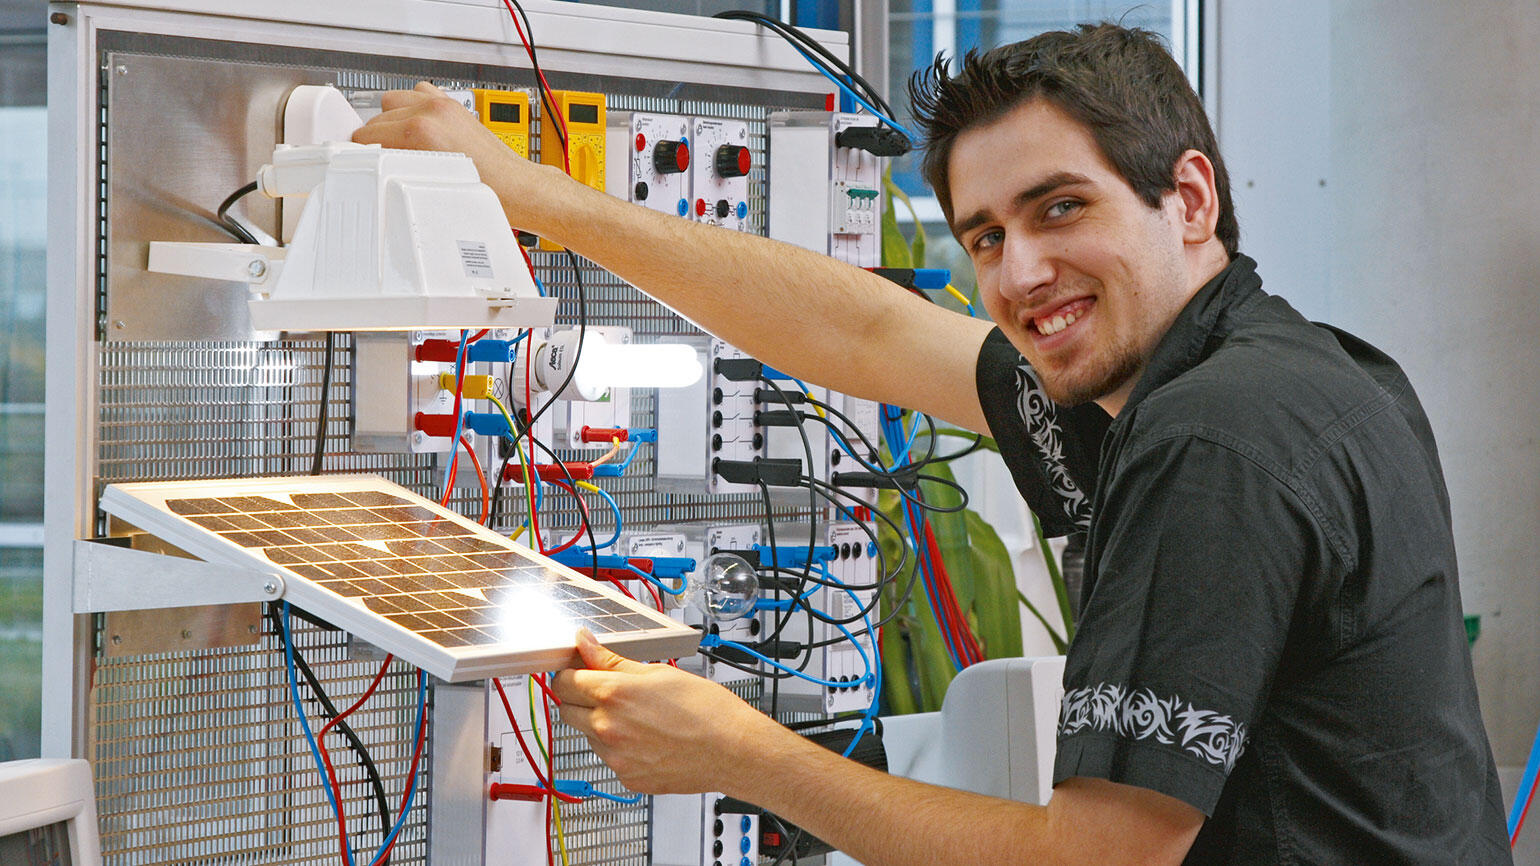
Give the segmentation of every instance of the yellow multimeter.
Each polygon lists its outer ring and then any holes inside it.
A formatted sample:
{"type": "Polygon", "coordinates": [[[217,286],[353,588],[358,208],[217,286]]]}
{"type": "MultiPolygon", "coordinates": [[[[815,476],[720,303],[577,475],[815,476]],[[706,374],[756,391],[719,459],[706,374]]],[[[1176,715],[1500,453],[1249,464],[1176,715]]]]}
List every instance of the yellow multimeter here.
{"type": "Polygon", "coordinates": [[[530,155],[530,98],[528,92],[474,89],[472,93],[476,112],[484,126],[492,132],[514,152],[527,159],[530,155]]]}
{"type": "MultiPolygon", "coordinates": [[[[552,90],[551,97],[564,123],[567,142],[567,172],[574,179],[601,192],[605,191],[606,98],[604,94],[574,91],[552,90]]],[[[543,117],[541,129],[541,163],[563,167],[563,154],[558,125],[550,117],[543,117]]],[[[541,239],[540,250],[559,250],[564,248],[548,240],[541,239]]]]}
{"type": "MultiPolygon", "coordinates": [[[[605,165],[606,113],[605,94],[556,90],[551,93],[557,109],[561,114],[566,130],[569,173],[573,178],[599,191],[605,191],[605,165]]],[[[541,161],[546,164],[561,166],[564,160],[556,123],[545,118],[542,123],[541,161]]]]}

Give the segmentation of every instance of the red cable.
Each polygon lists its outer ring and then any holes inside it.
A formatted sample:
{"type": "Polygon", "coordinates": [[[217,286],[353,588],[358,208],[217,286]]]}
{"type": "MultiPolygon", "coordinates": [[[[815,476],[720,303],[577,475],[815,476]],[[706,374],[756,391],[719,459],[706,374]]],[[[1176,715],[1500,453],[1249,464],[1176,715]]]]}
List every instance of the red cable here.
{"type": "Polygon", "coordinates": [[[523,737],[509,701],[499,679],[494,677],[492,680],[501,699],[510,724],[513,729],[516,739],[528,762],[539,784],[548,791],[553,790],[546,777],[542,776],[539,766],[523,737]]]}
{"type": "Polygon", "coordinates": [[[1532,786],[1528,796],[1526,799],[1524,809],[1521,811],[1519,819],[1515,826],[1514,832],[1510,839],[1510,848],[1515,847],[1531,804],[1534,800],[1536,788],[1540,788],[1540,784],[1532,786]]]}
{"type": "Polygon", "coordinates": [[[938,584],[938,591],[959,649],[964,668],[980,661],[980,653],[975,636],[959,606],[944,562],[929,526],[926,526],[927,544],[929,548],[938,584]]]}
{"type": "Polygon", "coordinates": [[[479,461],[479,457],[469,441],[462,436],[461,443],[470,456],[479,481],[482,497],[480,523],[486,526],[490,513],[490,498],[487,478],[479,461]]]}
{"type": "MultiPolygon", "coordinates": [[[[443,496],[439,503],[443,507],[447,507],[448,502],[451,497],[457,472],[459,447],[458,443],[451,443],[452,455],[443,496]]],[[[461,356],[457,351],[456,362],[456,381],[455,398],[453,406],[453,415],[458,426],[461,413],[464,369],[465,365],[461,356]]],[[[462,331],[462,339],[466,333],[462,331]]]]}
{"type": "Polygon", "coordinates": [[[982,655],[973,632],[959,608],[954,591],[931,526],[927,520],[924,526],[927,546],[931,555],[940,594],[949,619],[959,636],[959,645],[962,650],[965,666],[978,662],[982,655]]]}
{"type": "Polygon", "coordinates": [[[489,329],[482,329],[467,339],[467,344],[473,343],[484,337],[489,333],[489,329]]]}
{"type": "MultiPolygon", "coordinates": [[[[531,43],[532,37],[526,35],[522,27],[520,19],[514,8],[509,0],[503,0],[505,6],[509,12],[522,43],[531,61],[532,68],[537,69],[537,75],[543,91],[547,98],[552,109],[557,109],[557,104],[551,89],[542,71],[538,71],[531,43]]],[[[561,133],[560,138],[563,148],[563,159],[564,169],[570,176],[570,165],[568,157],[568,136],[564,120],[560,115],[560,110],[552,110],[561,133]]]]}
{"type": "MultiPolygon", "coordinates": [[[[526,413],[531,412],[532,404],[530,381],[530,370],[535,359],[528,353],[534,352],[532,330],[527,328],[524,349],[527,354],[525,368],[524,384],[526,413]]],[[[546,552],[538,521],[538,509],[532,509],[529,518],[532,533],[536,542],[536,547],[542,554],[546,552]]],[[[530,468],[526,469],[526,484],[530,483],[529,472],[533,469],[534,449],[531,445],[530,452],[530,468]]],[[[526,429],[526,435],[533,444],[534,440],[534,425],[531,422],[526,429]]],[[[535,483],[539,483],[537,472],[535,483]]],[[[534,415],[530,415],[531,421],[534,415]]]]}
{"type": "Polygon", "coordinates": [[[348,861],[348,855],[346,821],[342,805],[341,787],[338,781],[324,741],[325,734],[334,726],[356,711],[375,691],[393,659],[393,655],[387,655],[381,667],[368,687],[359,699],[346,710],[327,722],[320,730],[316,736],[317,745],[320,752],[337,809],[337,818],[339,833],[340,856],[345,866],[348,861]]]}
{"type": "Polygon", "coordinates": [[[579,510],[582,516],[584,527],[580,527],[572,538],[552,549],[543,551],[547,555],[554,554],[570,548],[585,536],[584,528],[589,525],[590,517],[586,503],[573,487],[560,480],[552,480],[548,482],[565,490],[577,500],[579,510]]]}
{"type": "MultiPolygon", "coordinates": [[[[406,785],[403,791],[402,799],[397,814],[404,814],[411,794],[414,789],[421,756],[427,734],[427,721],[424,717],[414,750],[406,785]]],[[[396,836],[376,858],[373,862],[381,863],[385,862],[395,844],[402,836],[398,832],[396,836]]],[[[420,713],[425,715],[427,709],[425,705],[420,708],[420,713]]]]}
{"type": "MultiPolygon", "coordinates": [[[[549,744],[546,755],[547,761],[547,778],[554,778],[554,763],[555,741],[549,698],[542,701],[547,729],[547,739],[549,744]]],[[[548,853],[550,844],[549,820],[552,812],[555,808],[554,800],[548,799],[548,830],[547,835],[548,853]]],[[[545,685],[543,677],[531,674],[539,685],[544,689],[545,685]]],[[[545,694],[550,695],[549,689],[545,689],[545,694]]]]}

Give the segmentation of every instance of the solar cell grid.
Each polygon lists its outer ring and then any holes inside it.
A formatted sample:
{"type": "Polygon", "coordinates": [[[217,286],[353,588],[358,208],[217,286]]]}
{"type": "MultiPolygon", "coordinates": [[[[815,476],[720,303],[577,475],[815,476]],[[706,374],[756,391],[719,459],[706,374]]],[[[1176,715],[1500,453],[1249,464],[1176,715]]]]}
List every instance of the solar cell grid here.
{"type": "Polygon", "coordinates": [[[110,485],[102,500],[104,509],[170,540],[184,540],[187,549],[212,561],[274,566],[289,574],[285,596],[355,633],[456,681],[522,665],[520,672],[543,670],[569,656],[573,631],[581,624],[602,635],[620,635],[615,647],[636,646],[646,659],[678,655],[694,646],[694,633],[573,575],[568,570],[423,501],[379,478],[334,476],[110,485]],[[210,546],[212,535],[227,543],[210,546]]]}

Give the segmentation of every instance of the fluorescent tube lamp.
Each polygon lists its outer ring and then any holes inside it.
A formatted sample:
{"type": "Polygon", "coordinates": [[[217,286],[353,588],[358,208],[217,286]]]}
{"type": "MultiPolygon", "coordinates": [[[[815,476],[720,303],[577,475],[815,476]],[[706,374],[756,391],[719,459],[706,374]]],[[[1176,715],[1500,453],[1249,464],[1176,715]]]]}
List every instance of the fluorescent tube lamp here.
{"type": "MultiPolygon", "coordinates": [[[[556,399],[594,401],[605,399],[611,388],[684,388],[699,381],[705,371],[694,348],[677,344],[630,344],[628,333],[622,333],[614,343],[596,330],[590,330],[581,342],[582,352],[578,354],[579,332],[573,328],[553,332],[529,352],[521,353],[518,365],[513,373],[513,381],[522,381],[525,367],[532,357],[534,364],[530,372],[531,381],[540,391],[552,391],[566,379],[574,357],[578,358],[577,371],[566,388],[556,395],[556,399]]],[[[523,393],[514,388],[516,400],[523,393]]]]}

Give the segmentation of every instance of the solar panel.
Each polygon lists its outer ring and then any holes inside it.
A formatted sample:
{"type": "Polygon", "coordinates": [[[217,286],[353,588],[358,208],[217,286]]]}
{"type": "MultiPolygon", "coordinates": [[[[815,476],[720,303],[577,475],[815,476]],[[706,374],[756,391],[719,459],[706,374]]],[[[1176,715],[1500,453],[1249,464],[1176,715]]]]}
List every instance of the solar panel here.
{"type": "Polygon", "coordinates": [[[102,509],[207,561],[280,574],[286,583],[286,600],[450,682],[558,669],[574,663],[575,630],[584,625],[615,652],[644,662],[693,654],[701,634],[605,586],[382,478],[371,476],[306,476],[270,478],[112,484],[103,491],[102,509]]]}

